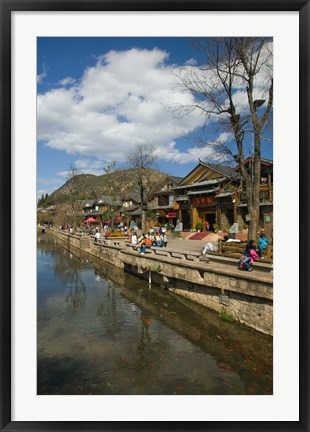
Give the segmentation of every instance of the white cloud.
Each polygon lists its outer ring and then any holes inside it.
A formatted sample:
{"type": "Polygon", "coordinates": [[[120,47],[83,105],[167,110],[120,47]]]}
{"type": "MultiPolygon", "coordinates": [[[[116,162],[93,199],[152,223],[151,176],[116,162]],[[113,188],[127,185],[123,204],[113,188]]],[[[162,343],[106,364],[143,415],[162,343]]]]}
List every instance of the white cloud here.
{"type": "Polygon", "coordinates": [[[47,66],[45,62],[44,64],[43,62],[42,73],[37,75],[37,84],[41,84],[46,76],[47,76],[47,66]]]}
{"type": "Polygon", "coordinates": [[[76,80],[74,78],[70,77],[67,77],[59,81],[59,85],[63,86],[67,86],[75,84],[76,80]]]}
{"type": "MultiPolygon", "coordinates": [[[[87,158],[83,159],[77,159],[74,163],[74,168],[76,168],[80,174],[92,174],[97,176],[105,174],[104,173],[104,168],[108,165],[107,161],[100,158],[99,159],[93,158],[87,158]]],[[[69,173],[68,169],[67,171],[63,171],[57,172],[57,175],[61,177],[67,177],[69,173]]]]}
{"type": "MultiPolygon", "coordinates": [[[[59,82],[57,87],[43,94],[39,94],[37,103],[38,137],[48,147],[87,157],[92,162],[82,167],[83,158],[79,161],[81,169],[90,173],[98,174],[104,161],[124,162],[128,153],[138,143],[146,143],[155,146],[157,157],[182,164],[214,156],[212,145],[229,141],[232,135],[224,133],[210,143],[210,147],[193,146],[185,151],[178,149],[175,142],[177,138],[193,132],[203,125],[206,119],[201,111],[197,110],[188,115],[178,118],[166,107],[174,105],[192,106],[194,102],[193,96],[189,93],[178,91],[175,72],[192,71],[199,76],[202,72],[197,68],[193,59],[189,59],[185,67],[180,69],[168,63],[169,56],[167,52],[155,48],[151,50],[133,49],[121,52],[111,51],[99,58],[95,66],[87,68],[80,80],[76,81],[70,77],[66,77],[59,82]]],[[[247,106],[245,84],[240,80],[234,84],[236,89],[233,97],[240,113],[244,114],[247,106]]],[[[262,68],[255,84],[257,99],[267,99],[264,83],[269,77],[269,68],[262,68]]],[[[205,72],[210,80],[217,81],[218,77],[211,71],[205,72]]],[[[209,121],[214,123],[217,118],[214,114],[209,121]]],[[[226,95],[223,95],[222,104],[226,103],[226,95]]]]}
{"type": "Polygon", "coordinates": [[[193,58],[189,59],[185,62],[186,65],[191,66],[196,66],[197,64],[197,60],[193,58]]]}
{"type": "Polygon", "coordinates": [[[185,164],[193,162],[197,162],[199,158],[203,160],[212,160],[214,161],[219,160],[223,161],[223,154],[218,154],[216,150],[216,145],[220,144],[224,144],[230,141],[232,135],[228,133],[222,133],[215,141],[209,142],[207,146],[195,146],[190,148],[186,151],[181,151],[175,147],[176,143],[174,142],[170,143],[165,149],[160,148],[156,149],[155,153],[158,158],[164,160],[181,164],[185,164]]]}
{"type": "Polygon", "coordinates": [[[203,121],[200,113],[180,119],[174,118],[172,113],[167,111],[167,106],[173,102],[188,103],[194,102],[191,95],[173,93],[174,80],[173,67],[165,63],[169,54],[158,49],[148,50],[133,49],[125,52],[111,51],[100,58],[95,66],[87,69],[80,81],[75,83],[68,77],[59,82],[64,86],[70,84],[70,87],[56,88],[38,96],[38,139],[44,142],[48,147],[82,155],[123,162],[127,153],[138,143],[148,143],[162,149],[178,137],[202,125],[203,121]]]}

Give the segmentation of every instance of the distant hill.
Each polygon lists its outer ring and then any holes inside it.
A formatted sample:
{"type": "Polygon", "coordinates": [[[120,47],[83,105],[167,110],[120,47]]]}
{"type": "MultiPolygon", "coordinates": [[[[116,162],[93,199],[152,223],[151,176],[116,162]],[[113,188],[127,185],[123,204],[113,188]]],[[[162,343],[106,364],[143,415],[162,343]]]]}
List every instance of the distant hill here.
{"type": "MultiPolygon", "coordinates": [[[[69,200],[72,195],[72,191],[78,191],[78,195],[77,199],[83,200],[87,199],[96,198],[102,195],[109,195],[111,187],[115,186],[115,190],[117,190],[120,196],[124,196],[127,192],[138,191],[139,189],[135,179],[136,170],[134,168],[130,169],[117,170],[112,173],[99,176],[88,174],[81,174],[77,175],[65,183],[48,197],[49,204],[54,204],[63,203],[69,200]]],[[[151,187],[160,187],[161,182],[165,179],[166,174],[155,170],[148,170],[148,176],[152,185],[151,187]]]]}

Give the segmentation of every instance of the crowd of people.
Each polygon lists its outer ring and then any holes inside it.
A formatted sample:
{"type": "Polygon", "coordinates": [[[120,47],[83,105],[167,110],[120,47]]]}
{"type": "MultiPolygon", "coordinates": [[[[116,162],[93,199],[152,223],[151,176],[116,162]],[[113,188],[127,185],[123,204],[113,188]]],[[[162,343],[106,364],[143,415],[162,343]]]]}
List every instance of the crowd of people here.
{"type": "Polygon", "coordinates": [[[142,233],[138,239],[135,232],[132,233],[131,242],[132,245],[136,245],[136,249],[140,248],[140,254],[145,255],[146,249],[152,246],[161,247],[165,248],[167,245],[167,241],[166,228],[157,226],[149,230],[147,234],[142,233]]]}
{"type": "MultiPolygon", "coordinates": [[[[136,224],[130,224],[130,229],[122,223],[117,226],[117,230],[122,232],[124,236],[130,238],[131,244],[135,246],[135,249],[139,249],[140,254],[143,255],[146,253],[146,249],[153,246],[166,248],[167,246],[166,226],[161,227],[159,224],[150,229],[146,234],[142,233],[138,238],[138,228],[136,224]]],[[[265,235],[264,233],[260,233],[257,246],[255,240],[252,239],[248,241],[241,257],[238,263],[238,268],[244,270],[251,272],[253,269],[253,263],[259,260],[263,260],[267,247],[272,242],[265,235]]],[[[101,234],[106,237],[109,233],[109,227],[106,223],[101,229],[97,226],[84,226],[83,229],[90,234],[94,234],[95,242],[98,242],[101,234]]],[[[218,252],[219,248],[217,242],[208,242],[202,249],[201,253],[204,255],[210,252],[218,252]]],[[[233,242],[240,243],[240,240],[230,238],[226,235],[220,240],[228,243],[233,242]]],[[[67,230],[71,233],[73,230],[70,225],[66,225],[59,228],[63,230],[67,230]]]]}

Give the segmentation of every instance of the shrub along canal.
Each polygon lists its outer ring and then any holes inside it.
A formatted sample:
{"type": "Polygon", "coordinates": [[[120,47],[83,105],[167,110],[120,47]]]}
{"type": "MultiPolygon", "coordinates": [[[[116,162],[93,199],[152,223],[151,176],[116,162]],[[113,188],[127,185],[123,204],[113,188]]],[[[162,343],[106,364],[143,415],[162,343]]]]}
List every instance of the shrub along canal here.
{"type": "Polygon", "coordinates": [[[150,290],[148,283],[109,265],[95,260],[91,262],[86,255],[74,256],[50,236],[42,235],[38,237],[37,262],[37,315],[38,395],[211,395],[272,394],[272,337],[256,332],[237,323],[228,321],[214,312],[173,295],[159,286],[153,285],[150,290]]]}

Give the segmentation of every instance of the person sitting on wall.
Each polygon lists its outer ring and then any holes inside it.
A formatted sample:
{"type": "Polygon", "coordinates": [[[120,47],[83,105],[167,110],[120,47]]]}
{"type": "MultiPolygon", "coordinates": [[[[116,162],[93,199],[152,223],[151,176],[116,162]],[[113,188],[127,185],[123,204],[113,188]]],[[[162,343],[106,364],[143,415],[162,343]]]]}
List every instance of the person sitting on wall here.
{"type": "Polygon", "coordinates": [[[264,254],[266,250],[268,245],[271,241],[267,238],[266,238],[264,233],[260,233],[258,248],[258,254],[260,258],[260,259],[264,259],[264,254]]]}
{"type": "Polygon", "coordinates": [[[137,245],[139,243],[137,237],[136,233],[134,231],[132,234],[131,240],[131,244],[133,245],[137,245]]]}
{"type": "Polygon", "coordinates": [[[152,243],[149,237],[150,236],[144,236],[144,238],[140,243],[140,254],[145,254],[146,248],[150,248],[152,245],[152,243]]]}
{"type": "Polygon", "coordinates": [[[165,232],[161,234],[160,238],[160,242],[162,247],[166,248],[167,244],[167,236],[165,232]]]}
{"type": "Polygon", "coordinates": [[[258,261],[259,257],[257,253],[256,254],[256,249],[255,240],[249,240],[244,251],[243,255],[240,259],[239,262],[240,263],[239,268],[247,271],[251,271],[253,270],[252,265],[254,261],[258,261]]]}
{"type": "Polygon", "coordinates": [[[155,243],[155,234],[153,230],[150,230],[149,237],[152,243],[153,246],[155,243]]]}
{"type": "Polygon", "coordinates": [[[160,236],[160,234],[156,232],[155,237],[155,239],[153,245],[156,246],[160,246],[161,241],[160,236]]]}

